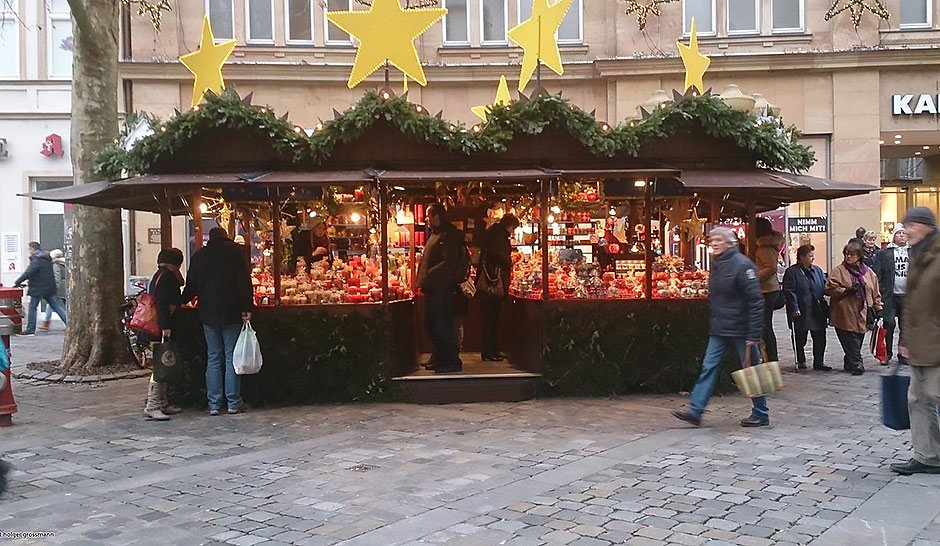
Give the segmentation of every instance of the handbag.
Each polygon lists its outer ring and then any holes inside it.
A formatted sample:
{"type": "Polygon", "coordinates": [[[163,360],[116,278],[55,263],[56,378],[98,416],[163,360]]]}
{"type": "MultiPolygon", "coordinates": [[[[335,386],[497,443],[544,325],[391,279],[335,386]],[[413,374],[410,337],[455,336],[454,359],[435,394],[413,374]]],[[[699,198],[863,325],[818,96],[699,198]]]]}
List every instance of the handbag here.
{"type": "Polygon", "coordinates": [[[153,373],[154,381],[162,383],[173,381],[179,376],[180,368],[176,352],[175,344],[163,337],[160,343],[152,343],[153,357],[153,373]]]}
{"type": "Polygon", "coordinates": [[[883,319],[875,319],[873,323],[870,326],[871,335],[869,341],[869,346],[871,354],[877,358],[878,343],[879,339],[886,340],[886,331],[883,325],[883,319]]]}
{"type": "MultiPolygon", "coordinates": [[[[130,322],[129,327],[134,330],[145,333],[154,338],[160,337],[162,331],[159,326],[156,297],[146,291],[139,294],[133,316],[130,322]]],[[[163,271],[161,271],[154,284],[155,289],[159,282],[162,279],[163,271]]]]}
{"type": "Polygon", "coordinates": [[[766,362],[751,366],[751,353],[750,346],[746,346],[744,360],[742,369],[732,372],[732,378],[741,393],[750,398],[765,396],[782,389],[784,385],[778,361],[766,362]]]}
{"type": "Polygon", "coordinates": [[[505,295],[505,288],[503,284],[502,276],[499,268],[496,268],[495,277],[491,276],[485,267],[480,267],[481,272],[478,272],[477,279],[477,292],[484,296],[500,298],[505,295]]]}
{"type": "Polygon", "coordinates": [[[880,362],[887,362],[888,360],[886,344],[886,336],[887,332],[886,328],[880,328],[877,335],[876,348],[874,357],[880,362]]]}
{"type": "Polygon", "coordinates": [[[774,310],[780,310],[786,306],[786,298],[783,291],[779,291],[772,293],[772,297],[770,298],[770,302],[774,310]]]}
{"type": "Polygon", "coordinates": [[[476,295],[477,289],[475,284],[469,277],[461,283],[460,282],[459,288],[463,296],[469,299],[474,297],[476,295]]]}
{"type": "Polygon", "coordinates": [[[910,418],[908,406],[908,392],[910,385],[910,377],[898,374],[900,367],[899,363],[892,368],[891,374],[881,376],[882,421],[885,426],[894,430],[905,430],[910,429],[910,418]]]}

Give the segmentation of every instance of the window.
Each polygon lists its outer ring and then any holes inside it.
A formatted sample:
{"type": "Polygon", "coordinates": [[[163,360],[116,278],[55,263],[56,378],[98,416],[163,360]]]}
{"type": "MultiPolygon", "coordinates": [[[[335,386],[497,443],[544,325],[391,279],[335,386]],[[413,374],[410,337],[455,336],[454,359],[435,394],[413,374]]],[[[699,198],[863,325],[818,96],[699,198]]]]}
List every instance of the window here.
{"type": "MultiPolygon", "coordinates": [[[[574,0],[571,5],[557,33],[557,38],[560,43],[581,43],[583,39],[582,34],[582,0],[574,0]]],[[[532,0],[519,0],[519,22],[527,20],[531,15],[532,5],[532,0]]]]}
{"type": "Polygon", "coordinates": [[[700,35],[711,35],[715,34],[715,9],[714,0],[683,0],[683,19],[684,23],[683,32],[687,36],[691,31],[691,20],[694,18],[696,22],[696,32],[700,35]]]}
{"type": "Polygon", "coordinates": [[[234,39],[234,15],[233,0],[207,0],[207,5],[206,9],[209,17],[214,37],[217,41],[234,39]]]}
{"type": "Polygon", "coordinates": [[[444,0],[444,7],[448,10],[445,16],[444,35],[444,43],[469,44],[469,0],[444,0]]]}
{"type": "MultiPolygon", "coordinates": [[[[727,0],[728,26],[728,32],[730,35],[737,34],[756,34],[759,29],[759,22],[758,18],[759,10],[757,4],[758,0],[727,0]]],[[[701,28],[696,18],[697,29],[701,28]]]]}
{"type": "Polygon", "coordinates": [[[901,28],[924,28],[931,26],[930,7],[930,0],[900,0],[900,24],[901,28]]]}
{"type": "Polygon", "coordinates": [[[803,32],[804,10],[803,0],[772,0],[772,24],[774,33],[799,32],[803,32]]]}
{"type": "Polygon", "coordinates": [[[285,0],[285,30],[287,37],[287,43],[310,43],[313,41],[312,8],[311,0],[285,0]]]}
{"type": "Polygon", "coordinates": [[[19,79],[19,61],[18,32],[17,21],[14,14],[5,14],[0,10],[0,51],[4,51],[4,54],[0,55],[0,79],[19,79]]]}
{"type": "Polygon", "coordinates": [[[247,43],[273,43],[274,39],[273,0],[246,0],[246,7],[248,24],[247,33],[247,43]]]}
{"type": "MultiPolygon", "coordinates": [[[[347,45],[351,43],[351,37],[335,25],[326,20],[326,44],[342,44],[347,45]]],[[[327,0],[325,7],[326,11],[352,11],[351,0],[327,0]]]]}
{"type": "Polygon", "coordinates": [[[70,11],[66,0],[53,0],[49,5],[48,44],[48,78],[53,79],[72,79],[72,63],[73,45],[72,24],[70,11]]]}
{"type": "Polygon", "coordinates": [[[505,44],[507,41],[506,35],[508,10],[506,0],[481,0],[482,32],[482,43],[490,43],[505,44]]]}

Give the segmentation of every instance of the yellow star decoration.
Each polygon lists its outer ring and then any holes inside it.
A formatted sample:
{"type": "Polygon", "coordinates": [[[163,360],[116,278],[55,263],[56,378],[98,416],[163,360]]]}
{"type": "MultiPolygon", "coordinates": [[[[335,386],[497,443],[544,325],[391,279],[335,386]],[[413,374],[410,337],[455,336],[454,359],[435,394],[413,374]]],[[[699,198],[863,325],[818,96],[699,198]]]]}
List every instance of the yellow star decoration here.
{"type": "Polygon", "coordinates": [[[360,42],[347,86],[352,89],[380,67],[387,61],[403,72],[406,76],[423,86],[428,85],[413,41],[447,14],[447,9],[423,8],[402,9],[398,0],[374,0],[369,10],[327,12],[329,21],[347,33],[357,38],[360,42]]]}
{"type": "Polygon", "coordinates": [[[686,70],[684,91],[688,91],[690,87],[695,87],[700,93],[704,93],[703,77],[710,64],[710,59],[699,52],[694,16],[691,21],[691,33],[689,45],[687,46],[678,41],[676,44],[686,70]]]}
{"type": "Polygon", "coordinates": [[[222,67],[236,46],[236,40],[228,40],[216,45],[207,13],[204,17],[204,21],[199,50],[179,57],[179,61],[186,66],[195,77],[193,91],[192,106],[198,105],[207,91],[219,94],[224,90],[224,81],[222,75],[222,67]]]}
{"type": "Polygon", "coordinates": [[[508,31],[507,37],[524,49],[518,89],[521,93],[530,80],[540,61],[557,74],[563,76],[564,70],[555,35],[574,0],[558,0],[550,5],[548,0],[533,0],[531,17],[508,31]]]}
{"type": "MultiPolygon", "coordinates": [[[[511,101],[511,96],[508,88],[508,84],[505,76],[501,75],[495,99],[492,105],[508,105],[511,101]]],[[[472,112],[482,119],[484,122],[488,121],[489,116],[488,111],[491,105],[483,105],[479,106],[475,106],[471,108],[472,112]]]]}

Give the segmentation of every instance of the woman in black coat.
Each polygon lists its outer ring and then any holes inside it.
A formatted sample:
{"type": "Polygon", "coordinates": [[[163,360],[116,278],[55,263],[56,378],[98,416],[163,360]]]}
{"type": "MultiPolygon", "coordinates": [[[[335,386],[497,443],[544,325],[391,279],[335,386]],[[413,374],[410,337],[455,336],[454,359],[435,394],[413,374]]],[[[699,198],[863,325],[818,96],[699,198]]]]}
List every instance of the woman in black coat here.
{"type": "Polygon", "coordinates": [[[501,279],[502,293],[498,295],[488,295],[478,290],[482,308],[482,360],[496,362],[505,360],[505,356],[499,352],[498,333],[498,322],[503,300],[508,290],[512,263],[511,257],[512,249],[510,239],[513,232],[520,224],[515,215],[507,214],[485,232],[481,252],[481,258],[477,273],[477,286],[491,279],[501,279]]]}
{"type": "Polygon", "coordinates": [[[832,368],[824,364],[824,354],[826,346],[826,333],[828,321],[828,306],[825,302],[823,293],[826,281],[824,274],[818,266],[814,265],[814,246],[807,244],[799,247],[797,251],[797,263],[786,270],[783,283],[784,292],[786,296],[788,318],[795,335],[795,351],[799,369],[806,369],[805,347],[810,333],[813,341],[813,369],[821,371],[831,371],[832,368]]]}
{"type": "MultiPolygon", "coordinates": [[[[173,325],[173,315],[181,303],[181,289],[184,283],[180,270],[183,260],[183,255],[181,250],[174,248],[160,250],[157,261],[158,269],[151,281],[147,291],[155,298],[159,326],[163,338],[171,338],[173,325]]],[[[155,381],[151,374],[144,413],[148,419],[163,421],[168,420],[170,415],[180,413],[180,409],[170,405],[167,397],[166,384],[155,381]]],[[[140,337],[147,336],[141,332],[140,337]]]]}

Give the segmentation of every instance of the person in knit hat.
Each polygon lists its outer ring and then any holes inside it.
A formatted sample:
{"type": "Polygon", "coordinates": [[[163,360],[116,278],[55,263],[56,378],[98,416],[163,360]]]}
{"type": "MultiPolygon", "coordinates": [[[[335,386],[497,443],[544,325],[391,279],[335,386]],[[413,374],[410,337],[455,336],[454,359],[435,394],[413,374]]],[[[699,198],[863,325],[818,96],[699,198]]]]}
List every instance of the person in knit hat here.
{"type": "MultiPolygon", "coordinates": [[[[172,336],[173,322],[173,315],[181,304],[181,287],[185,284],[180,269],[184,259],[182,251],[176,248],[167,248],[160,251],[157,258],[158,270],[154,275],[148,287],[148,292],[155,298],[158,322],[162,338],[168,339],[172,336]]],[[[151,374],[145,406],[144,415],[149,419],[160,421],[170,420],[168,416],[182,412],[179,408],[171,405],[168,398],[166,383],[157,382],[151,374]]],[[[160,339],[151,339],[142,331],[139,335],[142,341],[160,341],[160,339]]]]}
{"type": "Polygon", "coordinates": [[[922,473],[940,474],[940,384],[940,323],[937,304],[940,300],[940,242],[935,214],[927,207],[915,207],[908,210],[903,221],[911,246],[907,280],[905,305],[898,353],[909,360],[911,380],[908,401],[910,416],[913,456],[908,462],[889,465],[891,470],[903,475],[922,473]]]}
{"type": "MultiPolygon", "coordinates": [[[[887,360],[879,362],[886,366],[892,358],[894,345],[894,334],[898,323],[903,315],[903,304],[907,281],[909,258],[907,233],[903,224],[898,223],[893,230],[891,245],[876,254],[874,269],[878,277],[884,308],[884,323],[886,330],[886,336],[887,360]]],[[[899,356],[898,362],[907,365],[907,359],[899,356]]]]}

